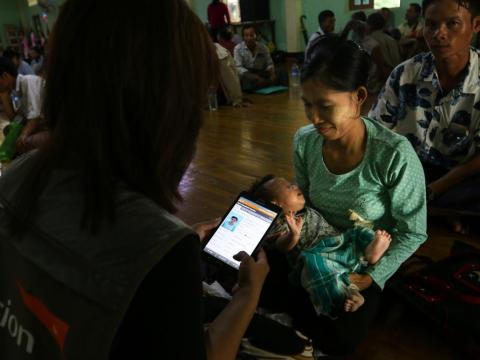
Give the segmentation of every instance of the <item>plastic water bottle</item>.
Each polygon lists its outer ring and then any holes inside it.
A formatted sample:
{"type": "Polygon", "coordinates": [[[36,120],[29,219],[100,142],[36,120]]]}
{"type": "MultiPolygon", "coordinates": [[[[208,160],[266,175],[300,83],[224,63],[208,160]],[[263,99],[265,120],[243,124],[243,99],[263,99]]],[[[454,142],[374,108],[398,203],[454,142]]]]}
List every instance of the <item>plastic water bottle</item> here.
{"type": "Polygon", "coordinates": [[[213,112],[218,110],[218,106],[217,93],[216,88],[210,88],[208,92],[208,105],[209,111],[213,112]]]}
{"type": "Polygon", "coordinates": [[[301,73],[300,74],[300,69],[296,63],[295,62],[292,66],[290,76],[290,97],[294,99],[300,99],[301,95],[300,79],[301,73]]]}

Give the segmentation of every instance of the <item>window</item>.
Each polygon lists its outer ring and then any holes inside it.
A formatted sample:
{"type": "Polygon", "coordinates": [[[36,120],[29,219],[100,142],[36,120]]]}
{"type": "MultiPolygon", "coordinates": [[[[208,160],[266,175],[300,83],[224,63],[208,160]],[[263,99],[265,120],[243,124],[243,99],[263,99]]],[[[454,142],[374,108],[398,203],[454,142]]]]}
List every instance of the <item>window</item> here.
{"type": "Polygon", "coordinates": [[[389,8],[397,8],[401,6],[401,0],[375,0],[374,3],[374,8],[376,9],[380,9],[384,7],[389,8]]]}
{"type": "Polygon", "coordinates": [[[232,23],[236,23],[241,22],[241,16],[240,9],[239,0],[222,0],[222,2],[226,3],[228,7],[230,15],[231,21],[232,23]]]}
{"type": "Polygon", "coordinates": [[[373,4],[374,0],[350,0],[349,3],[349,9],[350,11],[357,10],[368,9],[373,8],[373,4]]]}

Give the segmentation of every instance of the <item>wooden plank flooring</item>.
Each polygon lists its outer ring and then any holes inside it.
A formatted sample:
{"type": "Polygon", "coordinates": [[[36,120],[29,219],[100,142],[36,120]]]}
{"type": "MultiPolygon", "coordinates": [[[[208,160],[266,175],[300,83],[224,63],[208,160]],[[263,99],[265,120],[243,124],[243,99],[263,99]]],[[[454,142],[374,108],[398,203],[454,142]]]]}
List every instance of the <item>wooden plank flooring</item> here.
{"type": "MultiPolygon", "coordinates": [[[[247,189],[254,179],[270,173],[293,179],[292,154],[292,137],[298,128],[308,123],[303,111],[303,106],[300,100],[290,98],[288,93],[265,96],[252,95],[248,96],[253,102],[253,106],[246,108],[221,107],[218,112],[205,112],[205,123],[200,135],[196,156],[181,184],[180,191],[185,201],[179,205],[178,215],[189,224],[217,217],[222,215],[241,190],[247,189]]],[[[387,311],[383,311],[366,340],[352,359],[387,360],[422,360],[426,359],[451,360],[460,358],[459,352],[441,335],[438,329],[419,315],[414,313],[399,303],[390,299],[383,304],[387,311]]],[[[461,240],[476,246],[480,245],[478,237],[455,235],[440,223],[429,223],[429,239],[417,253],[437,259],[447,256],[451,246],[455,240],[461,240]]]]}

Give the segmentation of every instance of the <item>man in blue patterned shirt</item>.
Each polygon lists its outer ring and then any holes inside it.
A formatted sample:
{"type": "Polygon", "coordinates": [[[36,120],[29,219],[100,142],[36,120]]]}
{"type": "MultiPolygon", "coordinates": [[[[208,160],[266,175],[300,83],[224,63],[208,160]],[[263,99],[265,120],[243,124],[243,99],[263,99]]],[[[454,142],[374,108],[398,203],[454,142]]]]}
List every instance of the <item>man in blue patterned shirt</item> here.
{"type": "Polygon", "coordinates": [[[423,9],[425,20],[424,36],[430,51],[411,58],[394,69],[381,92],[369,115],[395,131],[406,136],[411,142],[424,166],[426,174],[429,199],[435,201],[437,206],[448,207],[480,212],[480,54],[478,50],[469,48],[474,33],[480,31],[480,2],[476,0],[423,0],[423,9]]]}

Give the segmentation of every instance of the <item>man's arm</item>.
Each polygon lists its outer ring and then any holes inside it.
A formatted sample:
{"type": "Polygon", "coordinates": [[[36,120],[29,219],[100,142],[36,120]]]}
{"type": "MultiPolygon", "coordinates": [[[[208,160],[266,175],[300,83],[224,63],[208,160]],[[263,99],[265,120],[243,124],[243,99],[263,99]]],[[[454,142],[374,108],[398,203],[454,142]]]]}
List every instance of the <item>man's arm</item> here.
{"type": "Polygon", "coordinates": [[[7,92],[2,92],[4,93],[0,93],[0,103],[1,103],[6,114],[9,120],[12,121],[16,115],[16,113],[13,108],[13,105],[11,101],[10,94],[7,92]]]}
{"type": "Polygon", "coordinates": [[[225,14],[227,22],[227,24],[229,24],[230,26],[231,21],[228,7],[229,6],[225,5],[225,14]]]}
{"type": "Polygon", "coordinates": [[[480,173],[480,154],[476,154],[469,160],[457,166],[452,169],[446,174],[440,178],[434,181],[427,186],[432,194],[436,195],[444,192],[471,176],[477,173],[480,173]]]}

